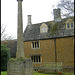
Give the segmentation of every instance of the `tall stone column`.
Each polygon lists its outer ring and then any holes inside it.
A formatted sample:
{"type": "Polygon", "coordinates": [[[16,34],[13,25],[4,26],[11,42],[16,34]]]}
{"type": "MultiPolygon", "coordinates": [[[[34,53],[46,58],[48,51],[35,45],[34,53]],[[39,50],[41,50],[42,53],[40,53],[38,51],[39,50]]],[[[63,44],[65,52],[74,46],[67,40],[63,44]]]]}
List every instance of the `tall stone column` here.
{"type": "Polygon", "coordinates": [[[23,42],[23,26],[22,13],[22,1],[24,0],[17,0],[18,2],[18,20],[17,33],[17,50],[16,57],[24,57],[24,53],[23,42]]]}
{"type": "Polygon", "coordinates": [[[18,2],[18,24],[17,28],[18,26],[17,35],[17,50],[16,57],[18,57],[14,59],[10,58],[10,59],[7,63],[7,75],[33,75],[33,64],[31,60],[32,59],[24,58],[24,52],[23,43],[23,28],[22,15],[22,0],[17,0],[18,2]],[[23,58],[19,58],[22,57],[23,57],[23,58]]]}

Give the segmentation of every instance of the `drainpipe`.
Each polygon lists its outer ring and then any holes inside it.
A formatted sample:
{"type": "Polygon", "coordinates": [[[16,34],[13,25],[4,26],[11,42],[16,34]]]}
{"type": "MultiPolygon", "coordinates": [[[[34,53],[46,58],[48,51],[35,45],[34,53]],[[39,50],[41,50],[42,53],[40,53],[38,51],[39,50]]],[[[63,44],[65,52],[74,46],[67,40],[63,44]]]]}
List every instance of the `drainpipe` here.
{"type": "MultiPolygon", "coordinates": [[[[55,49],[55,63],[57,67],[57,57],[56,46],[56,38],[54,39],[55,49]]],[[[55,71],[56,73],[56,70],[55,71]]]]}

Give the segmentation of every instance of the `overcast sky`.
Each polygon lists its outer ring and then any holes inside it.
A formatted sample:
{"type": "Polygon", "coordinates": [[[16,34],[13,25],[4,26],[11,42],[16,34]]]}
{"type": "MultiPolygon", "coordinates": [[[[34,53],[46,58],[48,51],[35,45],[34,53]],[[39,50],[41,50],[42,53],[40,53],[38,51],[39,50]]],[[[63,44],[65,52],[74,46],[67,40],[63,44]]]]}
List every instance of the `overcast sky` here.
{"type": "MultiPolygon", "coordinates": [[[[58,0],[24,0],[22,1],[22,5],[23,19],[23,31],[24,31],[27,25],[27,19],[28,21],[27,15],[32,15],[31,20],[32,18],[31,22],[32,20],[32,24],[43,22],[49,21],[53,20],[53,16],[52,11],[53,13],[53,8],[56,8],[52,6],[54,5],[58,5],[56,4],[60,1],[58,0]]],[[[18,8],[18,4],[17,0],[1,0],[1,25],[6,26],[6,34],[8,34],[8,36],[13,36],[15,40],[17,37],[17,22],[18,8]]]]}

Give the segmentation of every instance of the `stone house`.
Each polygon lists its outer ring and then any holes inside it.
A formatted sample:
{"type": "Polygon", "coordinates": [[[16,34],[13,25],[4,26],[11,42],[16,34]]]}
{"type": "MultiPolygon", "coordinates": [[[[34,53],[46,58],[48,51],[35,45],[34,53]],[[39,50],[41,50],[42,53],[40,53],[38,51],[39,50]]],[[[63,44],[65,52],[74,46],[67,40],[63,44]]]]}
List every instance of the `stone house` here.
{"type": "Polygon", "coordinates": [[[28,15],[28,23],[26,28],[24,32],[23,39],[24,37],[24,49],[25,57],[27,58],[31,58],[33,62],[34,69],[38,69],[38,67],[45,64],[45,63],[52,62],[62,62],[63,70],[66,71],[72,71],[73,73],[74,65],[74,22],[73,17],[67,18],[62,19],[61,16],[60,9],[56,9],[52,10],[54,11],[54,20],[52,21],[45,22],[36,24],[32,24],[31,21],[31,15],[28,15]]]}
{"type": "MultiPolygon", "coordinates": [[[[39,66],[46,64],[44,63],[55,62],[62,62],[63,69],[64,73],[65,71],[68,72],[73,72],[74,70],[74,22],[73,17],[65,18],[62,19],[61,16],[60,9],[55,9],[53,10],[54,12],[54,20],[52,21],[45,22],[36,24],[32,24],[31,21],[31,15],[28,15],[28,23],[26,29],[25,29],[23,37],[24,41],[24,48],[25,58],[31,58],[33,62],[33,66],[35,70],[37,70],[39,66]]],[[[10,48],[10,53],[12,58],[13,56],[15,59],[16,55],[17,45],[17,40],[8,40],[8,42],[6,41],[2,42],[7,45],[8,48],[10,48]]]]}

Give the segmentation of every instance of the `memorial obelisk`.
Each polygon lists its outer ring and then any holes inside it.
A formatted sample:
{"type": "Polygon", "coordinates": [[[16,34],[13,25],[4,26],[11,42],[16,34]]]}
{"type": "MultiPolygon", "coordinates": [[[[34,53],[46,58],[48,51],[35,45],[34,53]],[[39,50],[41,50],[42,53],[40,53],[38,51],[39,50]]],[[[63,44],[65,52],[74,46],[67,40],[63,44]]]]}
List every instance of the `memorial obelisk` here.
{"type": "Polygon", "coordinates": [[[17,33],[17,50],[16,57],[24,57],[24,53],[23,42],[23,26],[22,13],[22,1],[24,0],[17,0],[18,2],[18,20],[17,33]]]}
{"type": "Polygon", "coordinates": [[[23,27],[22,14],[22,1],[24,0],[17,0],[18,2],[18,24],[17,28],[18,26],[17,35],[17,49],[16,58],[14,59],[10,58],[10,59],[7,64],[7,75],[33,75],[33,64],[31,60],[32,59],[26,58],[24,58],[24,54],[23,41],[23,27]]]}

